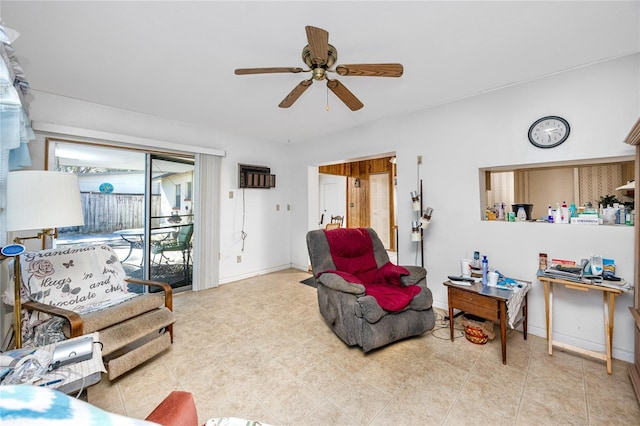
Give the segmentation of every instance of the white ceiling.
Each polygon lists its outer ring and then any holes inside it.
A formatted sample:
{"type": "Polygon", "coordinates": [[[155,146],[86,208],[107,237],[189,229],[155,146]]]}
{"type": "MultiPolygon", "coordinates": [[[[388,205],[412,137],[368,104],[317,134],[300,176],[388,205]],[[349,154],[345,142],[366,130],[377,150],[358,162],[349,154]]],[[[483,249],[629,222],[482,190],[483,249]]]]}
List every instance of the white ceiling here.
{"type": "Polygon", "coordinates": [[[33,89],[249,136],[292,144],[393,116],[410,113],[513,84],[640,51],[640,1],[517,1],[503,2],[415,1],[357,2],[333,1],[271,2],[209,1],[45,2],[0,0],[0,14],[6,25],[21,33],[14,46],[33,89]],[[305,24],[328,30],[330,43],[338,49],[338,63],[401,62],[406,70],[401,78],[338,77],[366,106],[357,112],[349,111],[332,93],[328,94],[330,110],[326,112],[327,91],[324,82],[315,82],[290,109],[277,108],[280,102],[307,74],[272,74],[235,76],[234,68],[263,67],[304,67],[300,54],[306,42],[305,24]]]}

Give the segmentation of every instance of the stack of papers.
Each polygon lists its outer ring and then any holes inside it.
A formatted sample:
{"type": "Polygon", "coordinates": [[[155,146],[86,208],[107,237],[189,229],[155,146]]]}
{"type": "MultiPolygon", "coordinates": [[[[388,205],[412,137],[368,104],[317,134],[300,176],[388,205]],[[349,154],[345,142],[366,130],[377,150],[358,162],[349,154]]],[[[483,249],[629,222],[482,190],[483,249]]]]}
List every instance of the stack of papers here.
{"type": "Polygon", "coordinates": [[[450,280],[450,282],[457,285],[470,286],[473,284],[473,283],[465,281],[455,280],[450,280]]]}
{"type": "Polygon", "coordinates": [[[618,289],[625,292],[633,289],[632,284],[624,280],[616,281],[608,281],[599,276],[576,274],[555,269],[547,269],[542,271],[538,271],[537,276],[544,277],[555,278],[578,283],[595,285],[610,288],[618,289]]]}
{"type": "Polygon", "coordinates": [[[594,285],[610,288],[616,289],[620,290],[624,292],[631,290],[633,290],[633,286],[630,283],[623,280],[621,281],[612,281],[602,280],[604,281],[593,282],[594,285]]]}
{"type": "Polygon", "coordinates": [[[471,285],[481,281],[481,278],[471,277],[467,278],[467,277],[448,276],[449,279],[451,283],[458,285],[471,286],[471,285]]]}
{"type": "Polygon", "coordinates": [[[575,282],[591,284],[593,282],[590,280],[585,278],[580,274],[573,273],[552,268],[550,268],[543,270],[539,270],[537,274],[538,276],[554,278],[562,279],[575,282]]]}

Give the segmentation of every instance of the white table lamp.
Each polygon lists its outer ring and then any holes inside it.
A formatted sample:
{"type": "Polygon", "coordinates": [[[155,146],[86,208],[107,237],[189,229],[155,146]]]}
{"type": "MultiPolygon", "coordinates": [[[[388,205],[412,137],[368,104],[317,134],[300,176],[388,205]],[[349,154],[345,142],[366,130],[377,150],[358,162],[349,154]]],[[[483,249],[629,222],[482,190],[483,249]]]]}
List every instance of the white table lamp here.
{"type": "MultiPolygon", "coordinates": [[[[78,178],[75,174],[69,173],[49,171],[18,171],[7,173],[7,198],[6,219],[7,231],[15,231],[38,230],[37,236],[27,237],[15,237],[14,242],[19,243],[27,239],[42,239],[42,249],[46,249],[46,239],[56,227],[79,226],[84,225],[84,221],[80,196],[78,178]]],[[[21,339],[20,260],[17,254],[14,261],[15,329],[16,348],[21,348],[21,339]]]]}

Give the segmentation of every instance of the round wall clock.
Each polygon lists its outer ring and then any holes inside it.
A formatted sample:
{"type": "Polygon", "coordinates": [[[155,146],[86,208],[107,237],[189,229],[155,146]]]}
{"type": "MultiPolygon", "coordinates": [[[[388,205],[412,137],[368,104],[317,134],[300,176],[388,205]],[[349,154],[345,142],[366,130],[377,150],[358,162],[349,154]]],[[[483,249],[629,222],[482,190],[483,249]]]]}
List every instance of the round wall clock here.
{"type": "Polygon", "coordinates": [[[568,138],[570,131],[569,123],[564,119],[558,116],[546,116],[535,121],[530,127],[528,133],[529,141],[535,146],[541,148],[552,148],[557,146],[564,142],[568,138]]]}

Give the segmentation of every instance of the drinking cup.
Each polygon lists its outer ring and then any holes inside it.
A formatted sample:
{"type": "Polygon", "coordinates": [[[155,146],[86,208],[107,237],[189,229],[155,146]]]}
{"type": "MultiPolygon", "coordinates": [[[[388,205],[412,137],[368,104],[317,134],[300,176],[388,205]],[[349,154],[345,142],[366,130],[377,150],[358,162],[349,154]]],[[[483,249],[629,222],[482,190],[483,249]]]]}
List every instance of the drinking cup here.
{"type": "Polygon", "coordinates": [[[493,287],[497,286],[497,284],[499,277],[499,273],[498,273],[494,271],[490,271],[488,274],[488,285],[493,287]]]}
{"type": "Polygon", "coordinates": [[[471,270],[472,260],[466,259],[462,259],[461,262],[461,273],[462,277],[470,278],[471,274],[471,270]]]}

